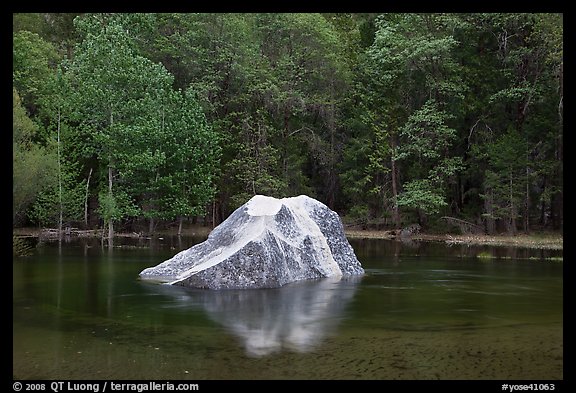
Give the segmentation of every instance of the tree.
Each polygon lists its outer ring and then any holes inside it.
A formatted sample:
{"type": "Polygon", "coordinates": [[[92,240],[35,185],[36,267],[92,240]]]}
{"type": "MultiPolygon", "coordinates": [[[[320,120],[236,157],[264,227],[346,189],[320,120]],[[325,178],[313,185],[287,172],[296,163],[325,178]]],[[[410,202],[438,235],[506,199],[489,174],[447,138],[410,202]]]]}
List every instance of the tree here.
{"type": "MultiPolygon", "coordinates": [[[[22,29],[13,35],[13,78],[14,86],[25,92],[26,105],[38,125],[37,129],[33,134],[33,140],[51,156],[56,155],[57,163],[57,181],[52,181],[38,189],[34,202],[29,205],[31,209],[27,215],[31,220],[41,225],[54,225],[56,222],[61,230],[63,220],[74,220],[78,215],[77,197],[78,189],[83,186],[77,183],[76,175],[71,168],[79,166],[73,162],[64,163],[60,135],[60,121],[63,90],[60,85],[61,80],[60,75],[56,70],[60,57],[52,44],[46,41],[38,34],[22,29]]],[[[31,18],[37,23],[21,26],[34,27],[42,34],[46,29],[43,17],[37,14],[38,18],[31,18]]],[[[17,20],[22,18],[15,16],[15,25],[17,20]]],[[[19,150],[18,156],[23,153],[19,150]]]]}
{"type": "Polygon", "coordinates": [[[154,218],[167,219],[179,218],[179,233],[181,233],[183,217],[204,215],[206,206],[213,200],[215,192],[215,177],[217,173],[220,156],[219,138],[210,125],[196,100],[194,91],[190,89],[183,91],[169,91],[165,105],[161,108],[159,132],[155,145],[160,146],[165,157],[152,174],[147,166],[139,168],[143,175],[135,183],[141,188],[132,192],[142,196],[140,202],[144,216],[151,219],[151,227],[154,218]]]}
{"type": "Polygon", "coordinates": [[[516,130],[511,130],[505,134],[488,147],[487,156],[491,167],[486,172],[484,198],[490,201],[490,210],[484,214],[492,219],[500,219],[504,221],[508,232],[514,236],[517,231],[517,221],[525,188],[525,168],[527,164],[525,160],[526,143],[516,130]]]}
{"type": "Polygon", "coordinates": [[[74,13],[13,13],[13,32],[15,33],[24,30],[38,35],[45,41],[51,43],[54,48],[63,56],[72,57],[72,50],[79,39],[79,35],[74,26],[73,20],[77,16],[82,14],[74,13]]]}
{"type": "Polygon", "coordinates": [[[262,92],[272,98],[268,107],[276,119],[274,126],[278,131],[278,145],[283,147],[280,151],[283,176],[291,190],[299,188],[309,188],[294,181],[301,177],[291,175],[308,170],[312,192],[334,209],[338,192],[338,177],[336,169],[342,153],[342,146],[344,142],[341,118],[341,108],[346,98],[346,92],[351,81],[350,62],[346,55],[347,49],[333,25],[320,14],[281,14],[277,15],[262,15],[257,19],[262,43],[260,47],[265,58],[274,82],[274,90],[262,92]],[[303,145],[307,150],[308,159],[304,168],[299,166],[303,145]]]}
{"type": "Polygon", "coordinates": [[[41,38],[38,34],[23,30],[13,34],[13,84],[21,96],[22,101],[27,110],[33,117],[39,114],[38,100],[42,97],[48,95],[46,88],[60,59],[55,49],[52,45],[41,38]]]}
{"type": "MultiPolygon", "coordinates": [[[[521,160],[525,165],[522,178],[514,175],[514,183],[523,186],[523,198],[515,203],[515,219],[521,218],[522,226],[526,233],[531,229],[531,217],[538,217],[540,223],[546,225],[549,215],[557,228],[561,221],[555,211],[561,211],[561,187],[556,186],[561,182],[562,154],[562,120],[561,116],[562,98],[561,88],[562,18],[557,14],[475,14],[467,17],[477,37],[481,37],[478,54],[474,54],[473,61],[469,61],[466,67],[478,105],[468,108],[469,128],[468,143],[470,154],[470,166],[480,175],[475,182],[475,190],[484,189],[484,215],[489,233],[496,231],[494,210],[499,210],[499,206],[494,204],[489,191],[494,180],[495,169],[488,153],[501,150],[502,140],[512,129],[516,130],[517,145],[525,147],[524,156],[521,160]]],[[[513,231],[511,221],[507,220],[508,231],[513,231]]]]}
{"type": "Polygon", "coordinates": [[[33,142],[38,127],[28,116],[22,105],[17,89],[13,88],[13,226],[18,226],[25,222],[28,210],[37,200],[43,191],[57,183],[57,159],[55,154],[50,150],[33,142]]]}
{"type": "Polygon", "coordinates": [[[489,232],[563,227],[563,22],[561,14],[504,13],[352,14],[133,13],[89,14],[13,14],[13,81],[21,104],[14,105],[15,139],[15,223],[48,225],[77,221],[83,204],[86,218],[100,195],[100,207],[91,219],[104,218],[111,238],[114,225],[140,225],[145,221],[153,231],[157,223],[205,213],[211,204],[214,225],[256,192],[281,197],[307,193],[364,225],[402,225],[417,219],[433,228],[440,213],[484,224],[489,232]],[[38,184],[26,184],[26,176],[39,176],[38,184]],[[43,158],[48,167],[38,167],[43,158]],[[59,63],[63,76],[59,84],[59,63]]]}
{"type": "Polygon", "coordinates": [[[417,178],[404,184],[405,190],[398,198],[398,205],[414,208],[426,214],[437,214],[443,206],[447,206],[446,198],[443,192],[444,186],[458,171],[462,170],[462,157],[451,157],[447,155],[448,147],[454,142],[456,135],[456,130],[447,126],[450,117],[443,111],[439,109],[435,100],[428,100],[423,107],[411,114],[408,120],[400,132],[400,138],[404,139],[404,144],[399,148],[398,159],[403,160],[409,159],[418,168],[413,172],[417,178]]]}
{"type": "MultiPolygon", "coordinates": [[[[458,43],[452,35],[460,26],[458,19],[447,15],[431,14],[396,14],[380,16],[376,22],[377,29],[374,41],[364,61],[365,87],[361,94],[365,120],[374,131],[375,143],[386,143],[388,147],[375,149],[370,157],[371,166],[375,173],[380,173],[391,179],[386,181],[392,191],[381,194],[392,199],[392,220],[398,225],[398,206],[417,208],[419,213],[429,214],[438,213],[440,207],[447,205],[444,189],[461,167],[460,161],[449,148],[455,141],[455,130],[448,124],[455,117],[446,111],[455,104],[461,102],[465,88],[459,76],[459,68],[453,53],[458,43]],[[399,166],[403,164],[402,174],[399,166]]],[[[372,180],[383,177],[371,175],[372,180]]],[[[380,185],[375,184],[376,189],[382,189],[380,185]]]]}
{"type": "Polygon", "coordinates": [[[148,52],[152,58],[162,62],[175,76],[175,87],[189,86],[198,93],[198,99],[215,131],[223,137],[222,164],[218,198],[223,216],[255,193],[284,196],[302,193],[318,196],[334,206],[338,191],[336,167],[343,143],[339,112],[349,76],[342,43],[333,26],[320,14],[163,14],[156,17],[157,28],[149,31],[146,41],[154,44],[148,52]]]}
{"type": "MultiPolygon", "coordinates": [[[[264,151],[252,145],[253,139],[250,133],[244,133],[245,126],[256,127],[254,122],[259,121],[258,127],[268,127],[268,116],[261,117],[254,113],[262,103],[259,87],[269,85],[267,76],[262,76],[262,65],[255,28],[255,15],[233,14],[162,14],[155,17],[155,28],[147,31],[143,41],[153,44],[142,48],[151,58],[161,62],[175,77],[173,86],[183,90],[189,88],[196,92],[196,97],[205,113],[214,133],[220,136],[222,144],[221,176],[217,179],[219,192],[214,205],[218,207],[220,221],[230,211],[245,202],[246,195],[251,195],[253,182],[250,173],[263,180],[273,176],[267,173],[269,165],[260,165],[268,160],[264,151]],[[258,167],[257,173],[251,170],[258,167]]],[[[259,192],[271,193],[269,189],[259,187],[259,192]]],[[[264,138],[266,145],[270,141],[264,138]]]]}
{"type": "MultiPolygon", "coordinates": [[[[83,137],[83,151],[86,158],[95,157],[102,165],[107,180],[100,192],[100,211],[108,228],[108,237],[110,245],[114,234],[113,223],[125,217],[138,215],[143,211],[150,219],[160,206],[152,202],[158,200],[158,187],[162,168],[172,169],[167,163],[168,155],[174,155],[175,142],[164,146],[167,132],[175,135],[182,130],[166,127],[168,114],[178,104],[172,90],[173,79],[163,66],[154,63],[138,54],[133,40],[123,23],[126,16],[87,15],[75,21],[86,37],[76,50],[75,58],[67,67],[67,109],[70,113],[70,121],[83,137]]],[[[206,170],[197,170],[198,178],[187,181],[202,184],[211,176],[212,165],[201,165],[197,151],[193,151],[186,158],[191,160],[189,164],[206,170]]],[[[178,115],[180,123],[191,119],[190,111],[196,110],[190,104],[192,99],[189,95],[178,115]]],[[[197,131],[199,139],[213,137],[202,129],[207,127],[206,122],[187,123],[187,129],[197,131]]],[[[210,150],[208,158],[218,158],[210,150]]],[[[203,204],[206,200],[200,199],[193,202],[203,204]]],[[[214,147],[214,142],[206,146],[214,147]]]]}

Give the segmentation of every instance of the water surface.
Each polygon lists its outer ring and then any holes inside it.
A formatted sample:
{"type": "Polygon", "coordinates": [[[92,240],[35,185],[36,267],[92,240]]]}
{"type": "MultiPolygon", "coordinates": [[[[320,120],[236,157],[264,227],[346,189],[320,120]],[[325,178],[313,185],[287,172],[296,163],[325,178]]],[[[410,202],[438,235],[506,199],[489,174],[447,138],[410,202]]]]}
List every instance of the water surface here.
{"type": "Polygon", "coordinates": [[[540,251],[491,247],[448,246],[438,243],[405,244],[383,240],[351,240],[367,275],[340,280],[328,279],[302,282],[276,289],[209,291],[152,284],[138,280],[138,273],[167,259],[202,239],[167,238],[133,241],[112,250],[102,249],[97,242],[44,243],[32,256],[13,260],[13,376],[17,379],[439,379],[507,379],[538,380],[563,378],[563,331],[562,262],[548,258],[562,255],[562,251],[540,251]],[[499,258],[476,258],[480,252],[491,254],[499,258]]]}

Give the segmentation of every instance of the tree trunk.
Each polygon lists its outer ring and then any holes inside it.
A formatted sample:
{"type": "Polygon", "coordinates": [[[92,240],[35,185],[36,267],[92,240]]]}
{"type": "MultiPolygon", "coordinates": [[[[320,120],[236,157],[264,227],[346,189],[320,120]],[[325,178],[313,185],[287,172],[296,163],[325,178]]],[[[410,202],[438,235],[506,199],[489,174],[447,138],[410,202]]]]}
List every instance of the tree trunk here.
{"type": "MultiPolygon", "coordinates": [[[[109,196],[112,200],[113,194],[113,167],[112,169],[113,161],[112,156],[109,157],[108,174],[108,188],[109,196]]],[[[113,247],[113,238],[114,236],[113,219],[111,215],[108,221],[108,247],[111,248],[113,247]]],[[[111,109],[110,114],[110,129],[112,129],[113,123],[113,112],[111,109]]]]}
{"type": "MultiPolygon", "coordinates": [[[[113,248],[113,239],[114,235],[113,220],[111,216],[108,222],[108,244],[109,248],[113,248]]],[[[113,194],[112,190],[113,182],[113,173],[111,164],[110,162],[108,169],[108,190],[111,198],[113,194]]]]}
{"type": "Polygon", "coordinates": [[[512,171],[510,171],[509,178],[509,187],[510,209],[510,215],[509,219],[510,224],[508,230],[509,231],[511,235],[515,236],[516,234],[516,205],[514,204],[513,193],[513,178],[512,171]]]}
{"type": "Polygon", "coordinates": [[[61,118],[60,107],[58,108],[57,125],[57,145],[58,167],[58,174],[59,196],[59,213],[58,236],[60,240],[62,236],[63,216],[62,190],[62,183],[61,160],[60,137],[60,122],[61,118]]]}
{"type": "Polygon", "coordinates": [[[558,184],[559,191],[554,198],[553,209],[557,218],[554,226],[558,229],[563,230],[563,61],[560,65],[559,76],[559,104],[558,108],[559,122],[559,126],[556,151],[558,163],[556,181],[558,184]]]}
{"type": "MultiPolygon", "coordinates": [[[[529,168],[527,164],[526,169],[526,177],[525,198],[525,213],[523,223],[523,228],[524,232],[527,234],[529,233],[529,227],[530,207],[530,203],[529,184],[530,186],[529,179],[529,168]]],[[[527,155],[527,163],[528,161],[528,153],[527,155]]]]}
{"type": "Polygon", "coordinates": [[[87,180],[85,198],[84,214],[84,218],[85,228],[88,228],[88,209],[89,189],[89,185],[92,172],[93,168],[90,168],[89,174],[87,180]]]}
{"type": "Polygon", "coordinates": [[[155,218],[151,217],[149,223],[149,233],[150,235],[154,233],[154,219],[155,218]]]}
{"type": "Polygon", "coordinates": [[[329,162],[328,185],[328,193],[327,197],[328,207],[333,210],[335,209],[336,178],[335,171],[334,172],[335,156],[335,109],[334,104],[331,104],[329,111],[328,126],[330,134],[330,151],[329,162]]]}
{"type": "Polygon", "coordinates": [[[487,233],[491,235],[495,233],[496,231],[495,221],[493,215],[493,197],[491,189],[486,189],[486,196],[484,200],[484,208],[486,215],[486,229],[487,233]]]}
{"type": "Polygon", "coordinates": [[[391,161],[391,178],[393,198],[392,216],[392,220],[396,229],[400,226],[400,219],[398,207],[397,202],[397,197],[398,193],[397,188],[397,178],[396,174],[397,172],[396,161],[395,157],[396,145],[395,140],[393,134],[390,137],[390,144],[392,148],[391,161]]]}

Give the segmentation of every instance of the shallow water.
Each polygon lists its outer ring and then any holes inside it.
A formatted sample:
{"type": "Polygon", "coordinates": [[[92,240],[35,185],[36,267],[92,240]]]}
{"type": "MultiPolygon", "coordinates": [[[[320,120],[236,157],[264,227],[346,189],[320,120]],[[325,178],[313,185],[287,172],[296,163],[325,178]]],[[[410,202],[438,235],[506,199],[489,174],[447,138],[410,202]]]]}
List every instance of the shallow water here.
{"type": "Polygon", "coordinates": [[[449,247],[439,243],[404,244],[383,240],[351,240],[352,244],[367,274],[361,277],[339,280],[329,279],[298,283],[277,289],[226,291],[193,290],[138,281],[138,273],[167,259],[202,239],[128,240],[124,247],[103,250],[96,242],[47,243],[36,249],[33,256],[13,260],[13,375],[15,379],[453,379],[507,379],[538,380],[563,378],[563,262],[544,258],[562,256],[561,252],[501,248],[449,247]],[[500,258],[475,258],[481,251],[500,258]]]}

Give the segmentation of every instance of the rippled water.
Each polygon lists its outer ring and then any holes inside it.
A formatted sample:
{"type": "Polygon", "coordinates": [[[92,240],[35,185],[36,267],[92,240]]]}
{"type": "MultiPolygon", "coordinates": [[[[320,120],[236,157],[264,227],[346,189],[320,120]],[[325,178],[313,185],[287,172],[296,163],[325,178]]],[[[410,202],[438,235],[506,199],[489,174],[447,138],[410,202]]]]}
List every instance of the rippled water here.
{"type": "Polygon", "coordinates": [[[276,289],[212,291],[157,285],[137,280],[140,270],[158,264],[200,239],[167,239],[135,242],[109,251],[94,243],[44,244],[33,256],[13,260],[13,377],[19,379],[425,379],[563,379],[563,262],[550,258],[563,253],[501,248],[448,247],[439,243],[404,244],[382,240],[354,240],[350,241],[367,272],[366,276],[339,280],[330,279],[302,282],[276,289]],[[492,254],[499,258],[476,258],[479,252],[492,254]]]}

